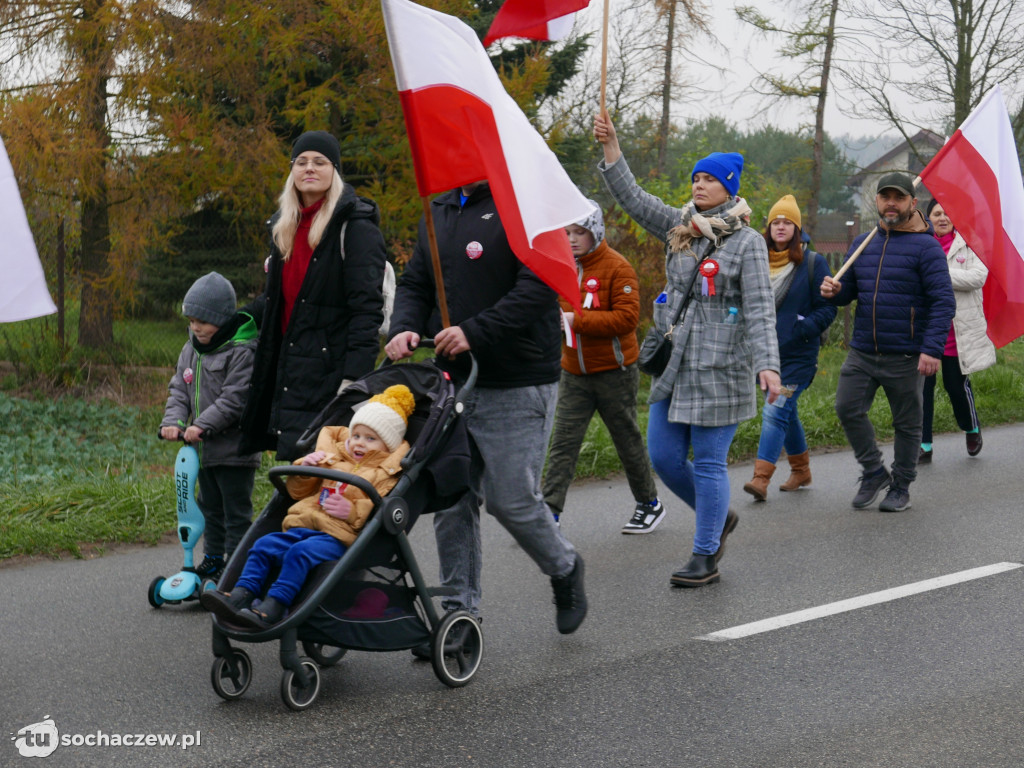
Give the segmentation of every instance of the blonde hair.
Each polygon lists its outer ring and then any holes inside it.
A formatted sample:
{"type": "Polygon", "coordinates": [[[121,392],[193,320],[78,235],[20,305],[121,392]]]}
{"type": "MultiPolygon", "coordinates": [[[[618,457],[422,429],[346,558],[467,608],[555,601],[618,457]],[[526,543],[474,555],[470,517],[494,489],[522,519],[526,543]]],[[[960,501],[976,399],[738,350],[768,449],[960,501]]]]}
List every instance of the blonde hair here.
{"type": "MultiPolygon", "coordinates": [[[[301,219],[301,200],[290,171],[279,199],[279,216],[272,229],[272,238],[284,261],[288,261],[292,253],[295,235],[301,219]]],[[[344,190],[344,183],[336,169],[333,170],[332,182],[322,205],[314,217],[310,227],[308,241],[311,248],[315,249],[321,240],[324,232],[332,217],[336,206],[344,190]]]]}

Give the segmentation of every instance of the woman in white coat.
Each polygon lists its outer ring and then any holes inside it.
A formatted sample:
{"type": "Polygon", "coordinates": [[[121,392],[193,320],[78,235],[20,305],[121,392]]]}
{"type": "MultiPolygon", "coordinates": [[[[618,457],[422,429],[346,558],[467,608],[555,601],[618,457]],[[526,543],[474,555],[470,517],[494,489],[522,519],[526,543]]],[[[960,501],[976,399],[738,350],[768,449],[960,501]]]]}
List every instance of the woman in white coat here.
{"type": "MultiPolygon", "coordinates": [[[[932,199],[927,208],[927,215],[934,228],[934,233],[947,255],[947,261],[956,300],[956,311],[944,351],[941,366],[943,385],[949,396],[958,426],[964,431],[968,456],[975,456],[981,451],[983,443],[969,374],[989,367],[996,362],[995,347],[987,335],[987,325],[982,302],[982,288],[988,275],[988,268],[967,245],[937,201],[932,199]]],[[[922,441],[918,464],[930,462],[933,454],[932,437],[935,379],[934,375],[925,378],[922,441]]]]}

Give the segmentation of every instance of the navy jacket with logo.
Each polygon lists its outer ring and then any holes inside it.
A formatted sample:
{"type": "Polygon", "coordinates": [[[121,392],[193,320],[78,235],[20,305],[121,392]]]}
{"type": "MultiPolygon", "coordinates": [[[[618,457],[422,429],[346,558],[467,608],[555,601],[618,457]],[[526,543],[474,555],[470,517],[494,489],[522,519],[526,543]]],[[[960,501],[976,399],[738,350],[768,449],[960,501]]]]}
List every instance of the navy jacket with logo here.
{"type": "MultiPolygon", "coordinates": [[[[510,246],[488,185],[481,185],[461,204],[459,189],[437,196],[431,203],[450,321],[463,330],[479,365],[478,387],[510,388],[558,382],[560,375],[561,339],[560,310],[555,292],[517,259],[510,246]]],[[[433,337],[442,329],[425,223],[421,218],[417,246],[398,283],[389,336],[411,330],[425,337],[433,337]]]]}

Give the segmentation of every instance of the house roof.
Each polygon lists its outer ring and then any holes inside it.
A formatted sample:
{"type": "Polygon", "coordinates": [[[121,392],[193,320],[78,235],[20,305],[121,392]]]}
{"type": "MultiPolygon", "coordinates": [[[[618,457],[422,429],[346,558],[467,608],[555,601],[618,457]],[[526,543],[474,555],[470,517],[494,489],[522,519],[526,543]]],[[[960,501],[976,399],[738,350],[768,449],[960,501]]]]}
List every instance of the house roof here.
{"type": "MultiPolygon", "coordinates": [[[[900,154],[910,149],[912,145],[921,149],[926,156],[933,155],[946,142],[944,137],[927,129],[922,129],[908,141],[903,141],[852,176],[847,181],[847,186],[860,187],[869,176],[883,172],[893,170],[892,161],[900,154]]],[[[903,170],[916,173],[923,170],[923,166],[919,168],[912,167],[898,170],[903,170]]],[[[917,165],[912,154],[910,166],[917,165]]]]}

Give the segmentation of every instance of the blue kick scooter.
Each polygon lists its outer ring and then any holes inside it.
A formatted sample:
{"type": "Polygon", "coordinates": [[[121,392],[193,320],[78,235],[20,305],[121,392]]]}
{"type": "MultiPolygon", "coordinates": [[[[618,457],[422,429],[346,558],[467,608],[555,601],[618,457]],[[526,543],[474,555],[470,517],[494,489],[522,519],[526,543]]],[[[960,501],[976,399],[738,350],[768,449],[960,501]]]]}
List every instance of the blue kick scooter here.
{"type": "Polygon", "coordinates": [[[203,589],[213,585],[212,580],[207,586],[194,571],[193,551],[205,529],[205,519],[196,501],[195,490],[200,463],[197,450],[191,445],[185,443],[178,451],[175,461],[175,487],[177,518],[177,534],[184,551],[184,568],[169,578],[158,576],[151,582],[148,592],[148,599],[151,607],[158,608],[165,604],[177,604],[186,600],[196,600],[203,589]]]}

